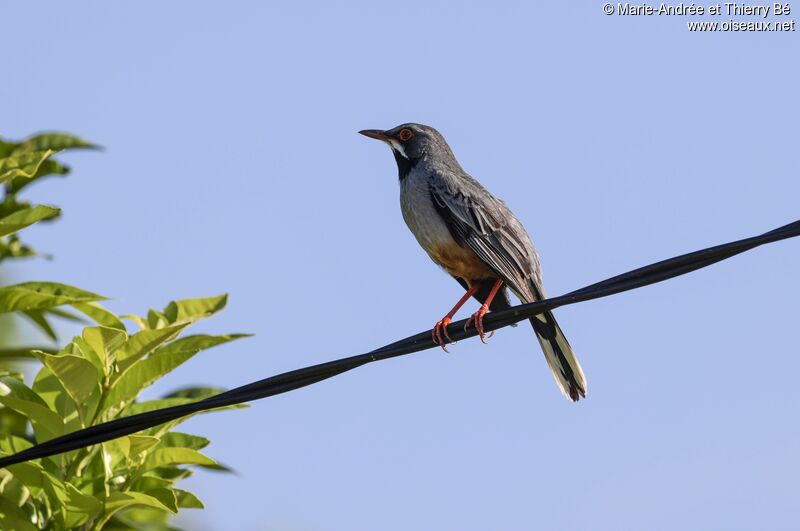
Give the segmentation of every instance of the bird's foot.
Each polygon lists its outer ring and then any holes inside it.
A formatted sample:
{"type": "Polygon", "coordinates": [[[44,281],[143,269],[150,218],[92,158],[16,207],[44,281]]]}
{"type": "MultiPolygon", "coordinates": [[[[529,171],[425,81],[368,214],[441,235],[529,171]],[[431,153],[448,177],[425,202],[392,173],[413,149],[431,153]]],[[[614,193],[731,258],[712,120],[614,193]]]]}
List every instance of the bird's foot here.
{"type": "Polygon", "coordinates": [[[449,353],[446,347],[446,343],[450,343],[455,344],[456,342],[447,334],[447,328],[452,322],[451,317],[445,316],[434,325],[432,332],[432,336],[433,342],[439,345],[444,351],[449,353]]]}
{"type": "Polygon", "coordinates": [[[465,332],[469,326],[474,322],[475,328],[481,340],[485,345],[487,337],[491,338],[495,331],[491,331],[488,336],[485,333],[483,325],[483,317],[489,312],[489,307],[487,304],[483,304],[479,309],[479,310],[472,315],[465,324],[464,328],[465,332]]]}

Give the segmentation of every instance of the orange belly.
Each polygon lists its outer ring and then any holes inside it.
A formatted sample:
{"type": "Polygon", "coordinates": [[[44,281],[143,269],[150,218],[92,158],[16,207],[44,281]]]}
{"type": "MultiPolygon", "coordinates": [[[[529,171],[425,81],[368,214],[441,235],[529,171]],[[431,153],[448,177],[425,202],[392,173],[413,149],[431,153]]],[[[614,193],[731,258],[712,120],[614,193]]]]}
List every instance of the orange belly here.
{"type": "Polygon", "coordinates": [[[497,277],[496,273],[482,260],[473,251],[455,244],[444,246],[436,246],[428,252],[433,260],[450,274],[460,278],[470,283],[470,281],[497,277]]]}

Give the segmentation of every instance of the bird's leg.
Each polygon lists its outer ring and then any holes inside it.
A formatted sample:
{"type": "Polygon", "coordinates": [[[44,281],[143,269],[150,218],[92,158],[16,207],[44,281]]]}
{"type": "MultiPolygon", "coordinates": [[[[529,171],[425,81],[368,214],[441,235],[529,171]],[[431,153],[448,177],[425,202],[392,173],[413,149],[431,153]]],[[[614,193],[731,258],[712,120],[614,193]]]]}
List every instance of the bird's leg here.
{"type": "Polygon", "coordinates": [[[482,342],[486,343],[485,338],[485,334],[483,326],[483,318],[486,313],[488,313],[491,303],[503,284],[502,280],[498,279],[493,286],[486,299],[477,312],[474,313],[469,319],[464,327],[465,331],[473,321],[476,329],[482,342]]]}
{"type": "Polygon", "coordinates": [[[449,352],[446,347],[444,338],[446,338],[448,342],[454,342],[449,336],[447,332],[447,326],[452,322],[452,318],[455,314],[469,299],[478,289],[481,283],[476,283],[471,287],[467,291],[446,316],[445,316],[434,325],[432,332],[432,336],[433,342],[441,346],[445,352],[449,352]]]}

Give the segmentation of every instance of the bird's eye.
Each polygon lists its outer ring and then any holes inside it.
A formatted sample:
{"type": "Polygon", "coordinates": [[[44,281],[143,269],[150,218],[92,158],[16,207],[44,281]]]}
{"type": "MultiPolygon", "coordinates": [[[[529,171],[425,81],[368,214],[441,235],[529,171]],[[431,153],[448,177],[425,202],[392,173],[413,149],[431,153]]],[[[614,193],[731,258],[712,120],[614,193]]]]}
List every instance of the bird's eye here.
{"type": "Polygon", "coordinates": [[[413,132],[409,129],[407,128],[403,128],[399,133],[399,139],[404,142],[409,140],[410,139],[414,136],[413,132]]]}

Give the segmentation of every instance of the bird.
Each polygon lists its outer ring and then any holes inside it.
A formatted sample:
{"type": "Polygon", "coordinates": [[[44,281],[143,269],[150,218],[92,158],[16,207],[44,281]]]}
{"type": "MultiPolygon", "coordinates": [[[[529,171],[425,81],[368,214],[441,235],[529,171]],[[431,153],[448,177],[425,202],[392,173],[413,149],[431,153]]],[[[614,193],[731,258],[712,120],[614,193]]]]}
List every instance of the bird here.
{"type": "MultiPolygon", "coordinates": [[[[416,123],[405,123],[388,130],[370,129],[359,131],[364,136],[385,142],[391,150],[398,168],[401,210],[405,222],[421,246],[433,261],[459,282],[466,292],[455,305],[432,329],[432,339],[447,352],[446,343],[452,341],[446,329],[457,312],[472,296],[482,304],[466,323],[465,328],[474,325],[482,342],[487,342],[482,320],[487,312],[511,308],[508,289],[525,304],[546,298],[538,254],[525,228],[504,202],[496,198],[462,168],[442,134],[432,127],[416,123]]],[[[546,311],[529,319],[550,368],[560,389],[566,397],[574,401],[586,396],[586,380],[580,364],[551,311],[546,311]]]]}

